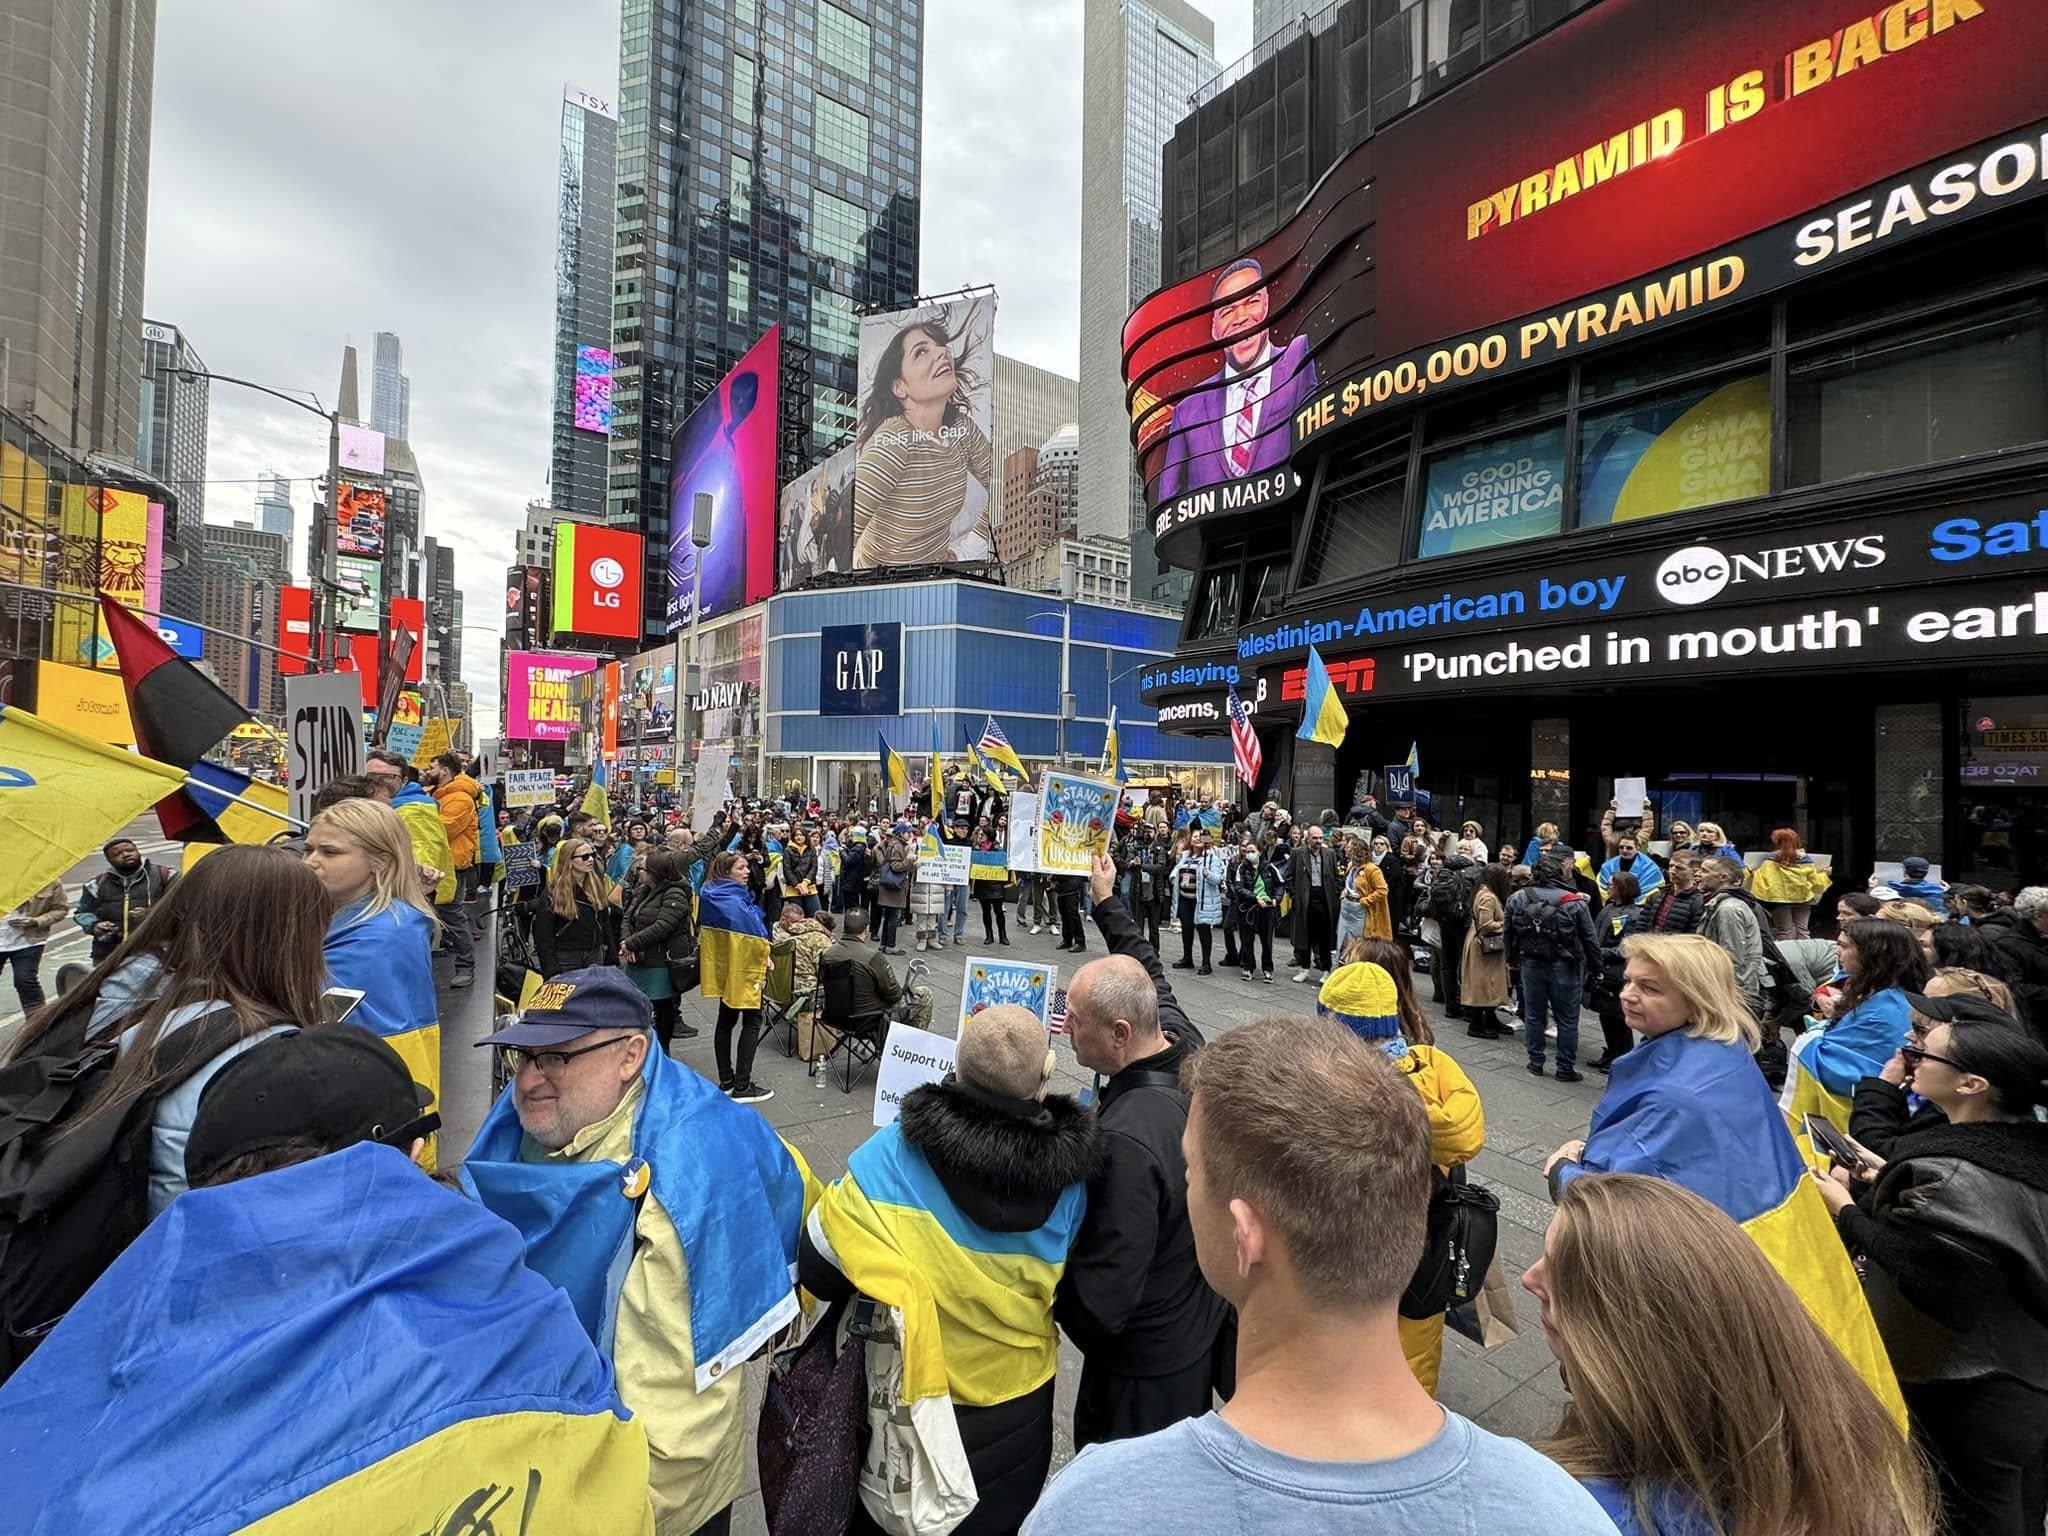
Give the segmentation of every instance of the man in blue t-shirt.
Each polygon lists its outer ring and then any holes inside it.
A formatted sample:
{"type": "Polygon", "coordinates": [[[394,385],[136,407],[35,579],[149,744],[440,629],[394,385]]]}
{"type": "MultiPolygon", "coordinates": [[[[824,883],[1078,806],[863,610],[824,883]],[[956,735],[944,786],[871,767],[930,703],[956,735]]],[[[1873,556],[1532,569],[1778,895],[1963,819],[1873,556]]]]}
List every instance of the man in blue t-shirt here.
{"type": "Polygon", "coordinates": [[[1334,1020],[1270,1019],[1239,1027],[1195,1052],[1183,1073],[1192,1099],[1185,1135],[1189,1214],[1202,1275],[1239,1313],[1235,1392],[1221,1410],[1148,1436],[1089,1447],[1049,1483],[1023,1536],[1127,1536],[1134,1530],[1248,1536],[1285,1531],[1291,1536],[1441,1536],[1447,1532],[1543,1531],[1548,1536],[1614,1536],[1613,1524],[1571,1476],[1524,1444],[1494,1436],[1435,1402],[1403,1358],[1396,1305],[1420,1262],[1431,1184],[1428,1125],[1419,1094],[1377,1048],[1334,1020]]]}

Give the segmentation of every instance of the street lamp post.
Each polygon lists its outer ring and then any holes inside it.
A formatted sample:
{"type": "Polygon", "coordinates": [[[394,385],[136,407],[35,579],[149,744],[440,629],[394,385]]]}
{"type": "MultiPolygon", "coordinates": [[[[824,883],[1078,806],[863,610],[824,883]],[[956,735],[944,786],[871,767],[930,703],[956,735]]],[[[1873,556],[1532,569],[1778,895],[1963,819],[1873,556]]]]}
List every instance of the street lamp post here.
{"type": "Polygon", "coordinates": [[[1061,654],[1060,693],[1057,720],[1057,759],[1062,770],[1068,766],[1068,721],[1075,714],[1076,706],[1071,687],[1070,663],[1071,603],[1066,603],[1059,611],[1041,610],[1027,616],[1027,620],[1057,617],[1061,623],[1061,654]]]}
{"type": "MultiPolygon", "coordinates": [[[[695,554],[693,575],[691,615],[684,675],[684,694],[688,705],[690,733],[682,739],[695,743],[701,752],[702,712],[699,702],[700,677],[697,657],[705,554],[710,542],[714,503],[711,493],[699,491],[693,497],[690,538],[695,554]]],[[[691,759],[690,787],[691,805],[696,801],[697,757],[691,759]]]]}

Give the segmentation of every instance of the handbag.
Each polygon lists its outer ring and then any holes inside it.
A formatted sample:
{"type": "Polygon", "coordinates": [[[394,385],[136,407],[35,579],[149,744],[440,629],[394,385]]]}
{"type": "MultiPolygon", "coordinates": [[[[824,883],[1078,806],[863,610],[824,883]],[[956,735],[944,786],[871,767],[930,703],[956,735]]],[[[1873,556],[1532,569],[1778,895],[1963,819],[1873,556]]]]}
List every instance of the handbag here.
{"type": "Polygon", "coordinates": [[[776,1353],[771,1362],[755,1443],[765,1518],[771,1536],[842,1536],[849,1526],[858,1490],[863,1442],[868,1432],[864,1336],[854,1333],[839,1339],[847,1301],[837,1302],[799,1344],[776,1353]]]}
{"type": "Polygon", "coordinates": [[[906,1406],[902,1401],[902,1311],[861,1298],[856,1303],[848,1329],[862,1331],[866,1341],[869,1437],[860,1462],[859,1485],[862,1506],[877,1525],[891,1536],[946,1536],[973,1512],[979,1499],[949,1394],[923,1398],[906,1406]]]}
{"type": "Polygon", "coordinates": [[[1488,1189],[1468,1182],[1463,1165],[1457,1165],[1448,1176],[1433,1171],[1434,1184],[1427,1216],[1426,1239],[1422,1259],[1399,1303],[1399,1315],[1418,1320],[1438,1316],[1473,1300],[1482,1287],[1497,1248],[1499,1199],[1488,1189]]]}
{"type": "Polygon", "coordinates": [[[1504,931],[1489,934],[1483,933],[1479,936],[1479,945],[1481,953],[1490,954],[1504,953],[1505,948],[1505,935],[1504,931]]]}

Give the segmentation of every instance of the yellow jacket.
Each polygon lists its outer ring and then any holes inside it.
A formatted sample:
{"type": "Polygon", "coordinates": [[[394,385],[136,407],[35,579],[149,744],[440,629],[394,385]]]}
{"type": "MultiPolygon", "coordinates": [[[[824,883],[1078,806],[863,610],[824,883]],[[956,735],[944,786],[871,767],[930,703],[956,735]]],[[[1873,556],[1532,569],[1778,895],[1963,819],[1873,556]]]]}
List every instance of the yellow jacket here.
{"type": "MultiPolygon", "coordinates": [[[[1471,1081],[1451,1056],[1436,1047],[1417,1045],[1393,1063],[1407,1074],[1423,1100],[1430,1127],[1431,1161],[1444,1171],[1471,1160],[1483,1146],[1485,1130],[1483,1105],[1471,1081]]],[[[1398,1320],[1404,1355],[1419,1382],[1434,1395],[1440,1374],[1444,1317],[1398,1320]]]]}
{"type": "Polygon", "coordinates": [[[1812,904],[1818,902],[1831,882],[1829,872],[1807,858],[1790,866],[1769,857],[1747,876],[1750,892],[1758,901],[1789,904],[1812,904]]]}

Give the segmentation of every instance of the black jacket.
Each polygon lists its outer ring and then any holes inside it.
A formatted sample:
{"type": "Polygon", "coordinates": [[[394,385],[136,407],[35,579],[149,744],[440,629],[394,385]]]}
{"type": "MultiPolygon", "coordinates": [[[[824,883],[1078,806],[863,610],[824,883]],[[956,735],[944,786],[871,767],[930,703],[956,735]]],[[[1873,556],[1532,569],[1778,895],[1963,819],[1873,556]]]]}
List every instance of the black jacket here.
{"type": "MultiPolygon", "coordinates": [[[[994,1232],[1025,1233],[1042,1228],[1067,1188],[1092,1176],[1100,1153],[1096,1117],[1065,1095],[1049,1095],[1043,1103],[1002,1098],[960,1086],[950,1076],[941,1084],[919,1087],[904,1098],[899,1123],[904,1141],[921,1152],[948,1199],[966,1220],[994,1232]]],[[[978,1494],[977,1506],[953,1536],[985,1536],[1015,1532],[1039,1498],[1052,1458],[1054,1377],[1032,1393],[988,1407],[955,1406],[955,1416],[978,1494]]],[[[850,1280],[816,1249],[807,1228],[799,1242],[799,1282],[814,1295],[830,1303],[853,1293],[850,1280]]]]}
{"type": "Polygon", "coordinates": [[[617,964],[617,915],[611,907],[594,908],[586,897],[578,895],[576,917],[561,918],[543,890],[533,921],[533,939],[544,979],[567,971],[594,966],[617,964]]]}
{"type": "Polygon", "coordinates": [[[1096,905],[1095,921],[1111,953],[1130,955],[1144,964],[1157,990],[1167,1049],[1125,1068],[1102,1085],[1096,1106],[1103,1151],[1101,1167],[1090,1183],[1087,1214],[1061,1281],[1054,1316],[1086,1357],[1086,1370],[1141,1377],[1171,1373],[1209,1354],[1229,1308],[1207,1284],[1199,1270],[1188,1216],[1186,1164],[1180,1145],[1188,1114],[1188,1100],[1177,1084],[1181,1065],[1202,1043],[1202,1036],[1177,1003],[1153,948],[1142,938],[1118,897],[1096,905]]]}
{"type": "Polygon", "coordinates": [[[1335,850],[1326,843],[1313,852],[1305,843],[1295,849],[1289,873],[1292,896],[1291,925],[1292,943],[1304,947],[1310,939],[1309,919],[1311,890],[1320,889],[1333,923],[1340,910],[1343,881],[1342,863],[1335,850]]]}
{"type": "Polygon", "coordinates": [[[2023,1017],[2037,1033],[2048,1034],[2048,938],[2035,930],[2031,923],[2014,915],[2002,921],[2003,914],[1995,914],[1983,924],[1992,934],[1998,953],[2010,969],[2012,991],[2023,1017]]]}
{"type": "Polygon", "coordinates": [[[1641,909],[1629,925],[1628,932],[1632,934],[1648,933],[1689,934],[1698,931],[1704,912],[1704,898],[1696,889],[1678,893],[1668,883],[1642,902],[1641,909]]]}
{"type": "Polygon", "coordinates": [[[91,955],[95,963],[113,952],[123,940],[139,926],[150,908],[162,898],[178,877],[173,871],[145,860],[133,874],[125,877],[110,867],[83,886],[74,912],[80,916],[89,916],[94,923],[110,923],[116,931],[110,936],[92,936],[91,955]]]}
{"type": "Polygon", "coordinates": [[[851,963],[851,1018],[861,1020],[879,1018],[902,999],[903,989],[900,979],[877,945],[867,940],[841,936],[819,956],[820,973],[825,965],[843,961],[851,963]]]}
{"type": "Polygon", "coordinates": [[[619,948],[635,952],[637,964],[651,965],[685,959],[695,951],[695,940],[692,890],[686,882],[678,881],[661,886],[643,887],[635,892],[622,918],[619,948]]]}
{"type": "Polygon", "coordinates": [[[1928,1128],[1949,1124],[1944,1113],[1931,1102],[1923,1101],[1917,1110],[1910,1108],[1905,1090],[1878,1077],[1863,1077],[1855,1086],[1847,1133],[1876,1156],[1890,1161],[1900,1141],[1928,1128]]]}
{"type": "Polygon", "coordinates": [[[1901,1382],[1957,1381],[1993,1373],[2016,1376],[2037,1390],[2048,1390],[2048,1126],[2030,1122],[1931,1126],[1899,1142],[1872,1190],[1838,1217],[1839,1230],[1851,1250],[1869,1255],[1864,1291],[1895,1370],[1901,1382]]]}

